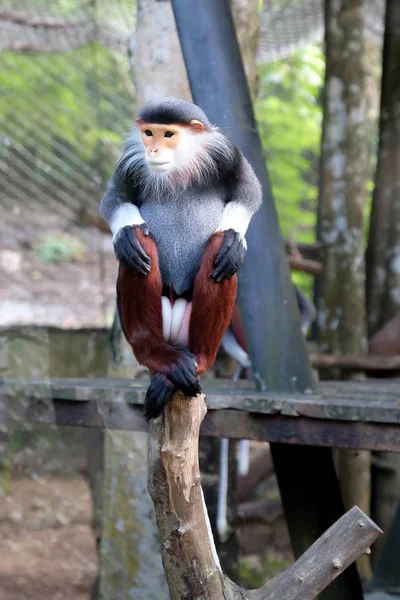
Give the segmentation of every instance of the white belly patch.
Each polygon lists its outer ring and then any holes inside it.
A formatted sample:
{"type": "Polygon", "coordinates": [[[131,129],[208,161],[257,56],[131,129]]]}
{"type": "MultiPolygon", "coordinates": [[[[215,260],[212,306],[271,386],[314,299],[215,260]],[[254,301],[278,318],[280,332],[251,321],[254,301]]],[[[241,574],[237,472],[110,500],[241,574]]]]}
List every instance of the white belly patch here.
{"type": "Polygon", "coordinates": [[[172,304],[167,296],[162,296],[162,306],[163,334],[164,338],[167,342],[184,346],[188,346],[189,328],[189,324],[192,307],[192,302],[187,302],[184,298],[179,298],[172,304]]]}

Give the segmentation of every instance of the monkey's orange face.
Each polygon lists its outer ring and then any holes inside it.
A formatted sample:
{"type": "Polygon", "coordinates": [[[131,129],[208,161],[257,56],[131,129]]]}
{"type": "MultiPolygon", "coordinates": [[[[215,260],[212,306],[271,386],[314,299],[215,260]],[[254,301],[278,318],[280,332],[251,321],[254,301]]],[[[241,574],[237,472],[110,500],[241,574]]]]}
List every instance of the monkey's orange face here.
{"type": "Polygon", "coordinates": [[[194,144],[198,143],[197,138],[197,134],[202,132],[204,127],[201,123],[193,121],[189,126],[175,124],[167,125],[146,123],[138,119],[142,140],[146,150],[145,158],[150,168],[154,171],[160,173],[168,171],[174,168],[182,166],[186,154],[194,144]]]}

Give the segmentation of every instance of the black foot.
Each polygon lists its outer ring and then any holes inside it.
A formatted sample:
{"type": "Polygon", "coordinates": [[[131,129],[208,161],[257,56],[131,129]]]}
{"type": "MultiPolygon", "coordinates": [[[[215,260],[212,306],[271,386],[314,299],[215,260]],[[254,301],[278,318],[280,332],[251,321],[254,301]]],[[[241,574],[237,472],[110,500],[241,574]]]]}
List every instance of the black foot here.
{"type": "Polygon", "coordinates": [[[144,415],[147,421],[158,417],[167,403],[172,397],[176,391],[176,387],[170,382],[166,376],[160,373],[156,373],[152,378],[151,382],[146,394],[144,408],[144,415]]]}
{"type": "Polygon", "coordinates": [[[153,376],[145,398],[145,410],[144,415],[147,420],[158,417],[161,413],[164,406],[173,396],[176,392],[181,391],[187,396],[192,397],[201,392],[201,387],[196,372],[197,366],[194,357],[188,350],[184,349],[182,352],[182,357],[176,365],[167,374],[157,373],[153,376]]]}
{"type": "Polygon", "coordinates": [[[221,282],[226,279],[233,276],[240,268],[244,264],[246,253],[246,249],[240,234],[232,229],[230,229],[224,232],[224,241],[222,247],[215,260],[215,269],[212,275],[216,282],[221,282]]]}
{"type": "Polygon", "coordinates": [[[125,226],[119,230],[114,241],[114,249],[117,259],[125,264],[132,269],[143,275],[147,275],[150,270],[150,264],[151,260],[141,247],[136,236],[136,229],[141,228],[145,236],[149,235],[149,229],[146,223],[139,225],[125,226]]]}

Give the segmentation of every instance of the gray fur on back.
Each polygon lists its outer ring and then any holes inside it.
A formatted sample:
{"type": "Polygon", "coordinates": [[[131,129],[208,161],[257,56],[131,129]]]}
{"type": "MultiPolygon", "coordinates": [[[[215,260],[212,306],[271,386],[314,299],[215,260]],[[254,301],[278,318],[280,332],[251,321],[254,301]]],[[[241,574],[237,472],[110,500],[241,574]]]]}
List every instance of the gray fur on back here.
{"type": "Polygon", "coordinates": [[[172,287],[178,295],[192,288],[195,278],[200,266],[204,250],[209,239],[216,230],[220,221],[225,204],[223,190],[212,190],[200,189],[196,187],[185,190],[172,199],[165,202],[152,200],[144,201],[140,208],[141,214],[147,223],[158,248],[160,269],[163,283],[172,287]]]}

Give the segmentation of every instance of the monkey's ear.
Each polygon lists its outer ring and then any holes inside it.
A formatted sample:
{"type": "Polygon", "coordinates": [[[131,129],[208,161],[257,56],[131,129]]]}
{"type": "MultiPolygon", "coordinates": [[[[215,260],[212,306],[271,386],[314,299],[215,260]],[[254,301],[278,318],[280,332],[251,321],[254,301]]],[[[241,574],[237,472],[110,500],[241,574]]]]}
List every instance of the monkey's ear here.
{"type": "Polygon", "coordinates": [[[204,131],[204,124],[197,120],[191,120],[189,124],[192,129],[197,132],[200,133],[204,131]]]}
{"type": "Polygon", "coordinates": [[[142,118],[138,118],[136,119],[136,123],[138,126],[142,126],[144,124],[144,120],[142,118]]]}

